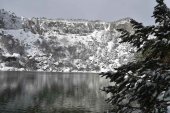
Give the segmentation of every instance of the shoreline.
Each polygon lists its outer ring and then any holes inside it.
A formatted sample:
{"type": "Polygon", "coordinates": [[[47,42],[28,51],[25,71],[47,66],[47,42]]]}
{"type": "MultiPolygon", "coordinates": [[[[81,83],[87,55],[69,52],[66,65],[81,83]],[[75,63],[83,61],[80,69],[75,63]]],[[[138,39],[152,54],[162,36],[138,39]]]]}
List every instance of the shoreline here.
{"type": "Polygon", "coordinates": [[[82,74],[86,73],[91,74],[99,74],[102,72],[98,72],[90,71],[92,72],[86,71],[87,72],[83,71],[76,71],[66,72],[62,71],[64,72],[60,71],[37,71],[29,70],[31,71],[27,70],[22,70],[24,71],[20,70],[0,70],[0,72],[34,72],[47,73],[66,73],[64,74],[71,73],[78,73],[82,74]]]}

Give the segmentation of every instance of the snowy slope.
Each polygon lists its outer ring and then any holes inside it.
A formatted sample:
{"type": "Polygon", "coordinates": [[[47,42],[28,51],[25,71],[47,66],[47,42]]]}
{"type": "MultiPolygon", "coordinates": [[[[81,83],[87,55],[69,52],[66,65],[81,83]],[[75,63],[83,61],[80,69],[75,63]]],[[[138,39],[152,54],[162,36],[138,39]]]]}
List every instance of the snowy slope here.
{"type": "Polygon", "coordinates": [[[0,9],[0,27],[3,27],[5,29],[21,29],[22,27],[22,19],[21,18],[16,16],[14,13],[5,11],[3,8],[1,11],[0,9]]]}
{"type": "Polygon", "coordinates": [[[115,67],[124,64],[133,59],[133,53],[134,49],[127,43],[121,44],[119,43],[119,39],[120,33],[116,29],[122,28],[132,32],[132,28],[130,22],[130,18],[123,19],[115,22],[90,21],[84,20],[68,20],[56,19],[34,18],[30,19],[18,17],[13,13],[8,12],[4,10],[0,10],[0,70],[19,70],[42,71],[86,71],[93,72],[107,70],[111,70],[115,67]],[[15,58],[12,54],[17,54],[21,57],[15,58]],[[8,54],[8,57],[5,55],[8,54]]]}

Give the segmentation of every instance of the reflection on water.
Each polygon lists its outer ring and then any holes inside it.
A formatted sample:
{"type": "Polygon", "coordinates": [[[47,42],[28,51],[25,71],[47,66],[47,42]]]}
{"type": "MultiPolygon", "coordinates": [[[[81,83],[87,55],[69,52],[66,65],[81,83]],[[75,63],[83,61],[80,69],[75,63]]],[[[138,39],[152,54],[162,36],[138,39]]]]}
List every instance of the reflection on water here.
{"type": "Polygon", "coordinates": [[[100,78],[97,74],[90,74],[58,73],[53,73],[21,72],[0,72],[0,113],[102,113],[108,109],[109,109],[109,105],[105,101],[104,93],[99,90],[103,85],[107,83],[104,79],[100,78]]]}

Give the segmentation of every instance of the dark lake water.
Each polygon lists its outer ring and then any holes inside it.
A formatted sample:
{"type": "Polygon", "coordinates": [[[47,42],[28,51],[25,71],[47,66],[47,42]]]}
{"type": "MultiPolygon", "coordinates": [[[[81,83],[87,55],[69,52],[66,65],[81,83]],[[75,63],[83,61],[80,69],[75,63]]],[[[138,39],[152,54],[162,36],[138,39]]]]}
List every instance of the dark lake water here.
{"type": "Polygon", "coordinates": [[[80,73],[53,73],[31,72],[0,72],[0,113],[103,113],[107,111],[110,107],[105,101],[106,97],[105,93],[99,90],[102,86],[107,86],[107,82],[104,78],[100,78],[98,74],[80,73]]]}

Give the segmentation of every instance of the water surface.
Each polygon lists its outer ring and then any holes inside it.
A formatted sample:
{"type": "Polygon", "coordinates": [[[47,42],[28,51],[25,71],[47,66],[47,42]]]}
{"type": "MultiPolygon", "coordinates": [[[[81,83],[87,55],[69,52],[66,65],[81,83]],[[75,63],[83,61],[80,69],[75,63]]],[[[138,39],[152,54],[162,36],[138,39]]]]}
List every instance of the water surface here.
{"type": "Polygon", "coordinates": [[[0,72],[0,113],[102,113],[108,110],[110,107],[105,101],[106,98],[104,92],[101,92],[99,89],[107,84],[106,80],[104,78],[100,78],[97,74],[92,74],[86,73],[82,74],[78,73],[53,73],[33,72],[0,72]]]}

